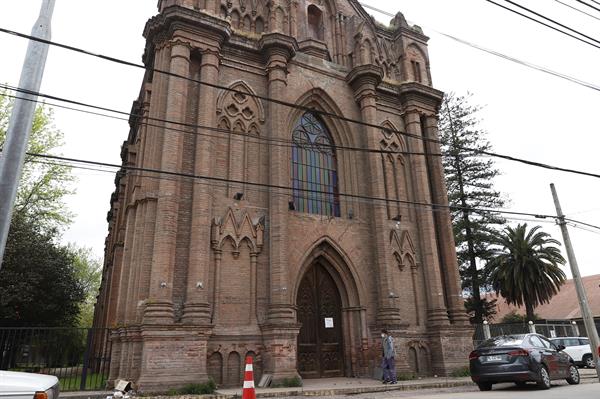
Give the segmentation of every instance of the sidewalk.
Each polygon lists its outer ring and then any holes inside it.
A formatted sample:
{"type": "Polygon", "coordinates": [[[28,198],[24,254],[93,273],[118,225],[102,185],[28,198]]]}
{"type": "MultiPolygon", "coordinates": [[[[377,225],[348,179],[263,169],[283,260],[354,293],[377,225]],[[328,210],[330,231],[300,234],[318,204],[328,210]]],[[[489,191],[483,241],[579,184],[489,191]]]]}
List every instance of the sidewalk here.
{"type": "MultiPolygon", "coordinates": [[[[452,378],[439,377],[441,378],[425,378],[416,380],[400,381],[394,385],[384,385],[380,381],[372,379],[355,378],[308,379],[303,381],[303,386],[296,388],[260,388],[256,389],[256,396],[263,398],[270,398],[292,396],[316,396],[321,397],[339,395],[368,393],[401,390],[413,390],[437,388],[448,388],[468,385],[472,384],[470,377],[452,378]]],[[[215,392],[218,398],[233,398],[241,396],[241,389],[220,389],[215,392]]]]}
{"type": "MultiPolygon", "coordinates": [[[[453,378],[449,377],[440,377],[436,378],[427,378],[405,381],[400,381],[395,385],[384,385],[376,379],[355,378],[308,379],[303,381],[303,387],[293,388],[256,388],[256,397],[261,398],[272,398],[292,396],[316,396],[321,397],[341,395],[371,393],[389,391],[403,391],[427,389],[448,388],[473,385],[470,377],[453,378]]],[[[188,395],[176,397],[172,396],[146,396],[147,399],[171,399],[182,398],[189,399],[193,398],[216,399],[232,399],[241,397],[242,388],[235,389],[218,389],[214,395],[188,395]]],[[[67,399],[103,399],[113,394],[113,391],[106,391],[86,392],[76,391],[74,392],[61,392],[60,397],[67,399]]],[[[595,370],[585,369],[579,369],[581,377],[587,381],[597,378],[595,370]]]]}

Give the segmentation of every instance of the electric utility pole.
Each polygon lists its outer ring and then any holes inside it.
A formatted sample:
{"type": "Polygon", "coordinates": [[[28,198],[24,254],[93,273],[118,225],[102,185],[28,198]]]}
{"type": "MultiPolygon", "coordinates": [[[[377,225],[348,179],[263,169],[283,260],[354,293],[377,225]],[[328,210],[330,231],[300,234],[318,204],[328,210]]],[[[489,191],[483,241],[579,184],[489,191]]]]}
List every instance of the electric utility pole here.
{"type": "Polygon", "coordinates": [[[569,263],[573,277],[579,302],[581,313],[590,343],[598,377],[600,381],[600,363],[599,361],[600,341],[593,317],[590,310],[586,293],[582,283],[578,266],[572,246],[565,219],[562,211],[554,184],[550,185],[558,217],[558,223],[561,229],[569,263]]]}
{"type": "MultiPolygon", "coordinates": [[[[1,266],[11,221],[13,207],[21,174],[33,119],[36,106],[37,95],[30,94],[39,92],[46,62],[49,45],[41,42],[30,40],[23,65],[18,87],[29,92],[19,93],[19,97],[24,98],[15,100],[10,119],[5,142],[0,157],[0,268],[1,266]]],[[[31,36],[47,40],[51,39],[51,20],[56,0],[43,0],[39,16],[32,30],[31,36]]]]}

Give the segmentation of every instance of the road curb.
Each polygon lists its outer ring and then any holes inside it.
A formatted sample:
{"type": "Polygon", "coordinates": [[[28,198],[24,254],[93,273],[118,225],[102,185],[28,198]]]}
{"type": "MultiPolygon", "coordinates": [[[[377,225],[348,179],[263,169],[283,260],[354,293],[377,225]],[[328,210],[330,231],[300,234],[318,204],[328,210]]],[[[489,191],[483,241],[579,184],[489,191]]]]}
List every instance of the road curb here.
{"type": "MultiPolygon", "coordinates": [[[[338,388],[316,389],[309,389],[305,390],[301,389],[279,390],[276,392],[256,392],[256,398],[273,398],[293,396],[313,396],[322,397],[344,395],[349,395],[384,392],[395,391],[407,391],[427,389],[434,389],[451,388],[465,386],[473,384],[470,379],[461,381],[450,381],[428,382],[407,384],[389,385],[362,387],[338,388]]],[[[216,395],[210,396],[205,396],[206,399],[233,399],[240,398],[241,394],[222,394],[217,391],[216,395]]],[[[157,398],[156,399],[166,399],[166,397],[157,398]]]]}
{"type": "MultiPolygon", "coordinates": [[[[359,387],[314,389],[292,388],[289,389],[279,388],[255,393],[257,398],[305,397],[321,397],[336,396],[386,392],[393,391],[414,391],[428,389],[434,389],[453,388],[474,385],[471,380],[466,378],[462,380],[444,381],[429,381],[423,382],[401,383],[394,385],[390,385],[359,387]]],[[[240,392],[235,394],[220,392],[217,390],[215,394],[207,395],[180,395],[176,396],[158,395],[139,396],[136,398],[153,399],[236,399],[241,398],[241,388],[240,392]]],[[[105,392],[65,392],[60,394],[60,397],[66,399],[104,399],[108,396],[112,395],[115,391],[107,391],[105,392]]],[[[581,379],[596,379],[597,375],[585,374],[581,374],[581,379]]]]}

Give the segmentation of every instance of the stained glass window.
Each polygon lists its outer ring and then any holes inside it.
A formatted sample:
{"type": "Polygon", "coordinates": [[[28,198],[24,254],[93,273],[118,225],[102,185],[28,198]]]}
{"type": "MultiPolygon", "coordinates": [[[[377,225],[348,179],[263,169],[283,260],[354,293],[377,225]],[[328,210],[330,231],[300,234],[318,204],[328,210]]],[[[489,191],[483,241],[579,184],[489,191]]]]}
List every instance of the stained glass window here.
{"type": "Polygon", "coordinates": [[[300,212],[310,213],[331,216],[340,216],[340,208],[338,190],[338,181],[335,152],[333,146],[332,140],[325,126],[315,114],[305,113],[298,121],[293,132],[292,165],[293,193],[295,209],[300,212]]]}

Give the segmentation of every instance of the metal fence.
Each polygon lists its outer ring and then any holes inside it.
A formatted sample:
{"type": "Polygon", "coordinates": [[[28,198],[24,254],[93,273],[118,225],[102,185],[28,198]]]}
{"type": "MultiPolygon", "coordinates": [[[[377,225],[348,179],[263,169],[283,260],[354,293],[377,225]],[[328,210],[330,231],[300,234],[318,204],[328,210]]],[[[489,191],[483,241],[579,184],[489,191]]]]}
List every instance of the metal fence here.
{"type": "Polygon", "coordinates": [[[109,370],[111,347],[109,339],[110,329],[86,328],[0,328],[0,370],[23,371],[54,375],[59,378],[61,391],[88,390],[96,390],[105,388],[109,370]]]}
{"type": "MultiPolygon", "coordinates": [[[[535,331],[537,333],[550,338],[556,337],[575,336],[582,336],[582,332],[579,326],[568,320],[563,321],[548,320],[544,321],[537,321],[531,326],[527,323],[508,323],[488,324],[490,338],[503,335],[524,334],[535,331]]],[[[473,337],[473,344],[476,347],[486,339],[486,334],[485,332],[486,326],[482,325],[477,325],[473,337]]]]}

